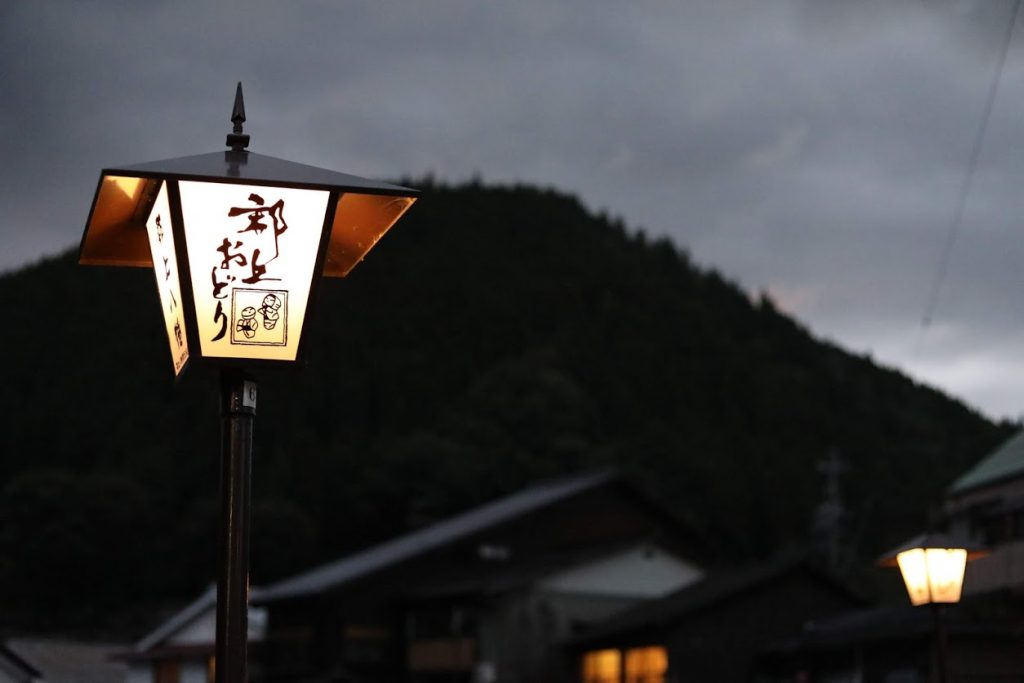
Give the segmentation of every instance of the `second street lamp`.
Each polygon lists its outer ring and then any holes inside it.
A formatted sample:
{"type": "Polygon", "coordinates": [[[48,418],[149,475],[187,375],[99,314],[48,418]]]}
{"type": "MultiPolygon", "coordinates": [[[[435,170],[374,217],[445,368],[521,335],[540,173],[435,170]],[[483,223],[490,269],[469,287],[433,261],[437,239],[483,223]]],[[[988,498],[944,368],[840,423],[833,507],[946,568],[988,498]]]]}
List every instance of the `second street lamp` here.
{"type": "Polygon", "coordinates": [[[80,264],[151,267],[154,271],[175,377],[196,361],[221,367],[222,387],[221,548],[217,606],[216,683],[244,683],[246,675],[250,489],[253,426],[258,388],[252,370],[267,366],[294,365],[303,359],[303,336],[320,275],[345,277],[416,200],[415,190],[248,152],[249,136],[243,133],[244,105],[239,83],[232,114],[233,130],[227,137],[226,151],[102,170],[80,249],[80,264]]]}
{"type": "Polygon", "coordinates": [[[927,533],[916,537],[879,558],[878,564],[887,567],[899,566],[912,606],[930,605],[935,625],[937,648],[936,656],[939,682],[945,683],[948,679],[948,657],[947,636],[941,608],[943,604],[960,602],[967,561],[983,557],[987,553],[978,546],[945,534],[927,533]]]}

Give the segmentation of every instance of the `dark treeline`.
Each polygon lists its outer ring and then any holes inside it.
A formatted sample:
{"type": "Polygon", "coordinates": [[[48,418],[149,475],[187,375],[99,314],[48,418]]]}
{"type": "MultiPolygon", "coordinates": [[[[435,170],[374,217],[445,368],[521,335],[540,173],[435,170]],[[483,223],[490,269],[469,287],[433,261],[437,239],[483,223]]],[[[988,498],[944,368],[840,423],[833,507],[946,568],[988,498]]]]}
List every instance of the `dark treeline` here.
{"type": "MultiPolygon", "coordinates": [[[[254,492],[253,580],[262,583],[516,489],[537,479],[611,464],[636,477],[695,529],[704,558],[724,563],[761,558],[786,545],[806,543],[823,482],[815,466],[834,446],[850,464],[842,483],[849,513],[844,526],[847,548],[864,559],[918,531],[952,479],[1010,433],[951,398],[814,337],[764,297],[754,300],[713,271],[697,267],[668,241],[651,241],[615,220],[588,213],[574,197],[528,187],[440,186],[427,182],[422,199],[347,280],[326,280],[311,331],[309,369],[261,377],[254,492]]],[[[4,436],[0,486],[0,629],[134,628],[152,623],[154,607],[191,597],[214,577],[219,436],[216,379],[211,370],[194,367],[175,385],[150,271],[84,268],[69,254],[0,278],[5,368],[0,390],[0,428],[4,436]]]]}

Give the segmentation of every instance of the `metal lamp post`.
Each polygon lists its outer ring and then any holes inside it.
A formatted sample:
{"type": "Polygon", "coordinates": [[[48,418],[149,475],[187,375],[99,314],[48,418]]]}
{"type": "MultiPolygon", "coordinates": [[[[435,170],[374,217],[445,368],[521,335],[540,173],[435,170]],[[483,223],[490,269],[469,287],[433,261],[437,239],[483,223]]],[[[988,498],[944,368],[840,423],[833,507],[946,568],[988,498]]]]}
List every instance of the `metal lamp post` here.
{"type": "Polygon", "coordinates": [[[914,538],[879,558],[878,564],[887,567],[899,566],[912,606],[930,605],[935,625],[937,648],[937,666],[940,683],[948,682],[948,640],[942,613],[942,605],[959,602],[961,595],[967,562],[988,554],[982,548],[945,534],[927,533],[914,538]]]}
{"type": "Polygon", "coordinates": [[[221,370],[222,422],[221,479],[221,549],[217,600],[216,683],[243,683],[246,679],[250,493],[253,432],[257,394],[254,369],[302,364],[303,332],[320,276],[345,277],[416,200],[415,190],[248,152],[249,135],[243,133],[244,106],[240,82],[236,91],[226,151],[102,170],[81,244],[79,263],[89,265],[152,267],[155,274],[175,378],[194,362],[213,365],[221,370]]]}

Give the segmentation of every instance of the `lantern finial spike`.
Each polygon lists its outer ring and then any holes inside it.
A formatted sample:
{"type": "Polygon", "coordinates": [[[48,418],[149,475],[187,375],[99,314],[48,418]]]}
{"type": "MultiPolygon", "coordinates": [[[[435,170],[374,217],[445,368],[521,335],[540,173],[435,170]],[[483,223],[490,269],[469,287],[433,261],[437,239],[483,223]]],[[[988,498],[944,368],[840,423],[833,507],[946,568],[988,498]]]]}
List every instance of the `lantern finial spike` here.
{"type": "Polygon", "coordinates": [[[230,147],[234,151],[242,151],[248,146],[250,138],[248,134],[243,134],[243,129],[242,124],[246,120],[243,95],[241,81],[237,84],[231,119],[233,123],[233,132],[227,136],[226,145],[230,147]]]}

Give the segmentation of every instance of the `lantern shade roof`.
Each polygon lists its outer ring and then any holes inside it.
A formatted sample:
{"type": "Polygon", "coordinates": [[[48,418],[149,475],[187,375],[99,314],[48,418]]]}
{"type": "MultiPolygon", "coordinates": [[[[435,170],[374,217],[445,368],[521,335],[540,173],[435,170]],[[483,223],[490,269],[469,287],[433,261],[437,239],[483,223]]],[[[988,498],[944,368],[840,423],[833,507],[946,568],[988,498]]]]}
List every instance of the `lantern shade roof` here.
{"type": "Polygon", "coordinates": [[[345,192],[410,196],[418,194],[415,190],[339,172],[245,151],[229,151],[211,153],[109,168],[102,171],[106,175],[120,175],[140,177],[173,177],[179,179],[231,182],[272,185],[286,185],[325,189],[338,189],[345,192]]]}
{"type": "Polygon", "coordinates": [[[230,150],[199,155],[107,168],[102,172],[81,244],[79,263],[90,265],[152,267],[145,231],[145,220],[161,179],[276,186],[339,192],[337,204],[329,209],[333,216],[323,274],[327,276],[345,276],[414,202],[419,192],[413,189],[245,151],[230,150]]]}
{"type": "Polygon", "coordinates": [[[934,532],[928,532],[919,535],[882,555],[876,562],[879,566],[890,567],[897,567],[897,557],[900,553],[918,548],[962,549],[966,551],[968,561],[988,555],[989,551],[982,545],[968,539],[946,533],[934,532]]]}

